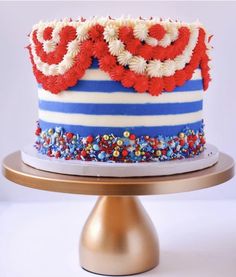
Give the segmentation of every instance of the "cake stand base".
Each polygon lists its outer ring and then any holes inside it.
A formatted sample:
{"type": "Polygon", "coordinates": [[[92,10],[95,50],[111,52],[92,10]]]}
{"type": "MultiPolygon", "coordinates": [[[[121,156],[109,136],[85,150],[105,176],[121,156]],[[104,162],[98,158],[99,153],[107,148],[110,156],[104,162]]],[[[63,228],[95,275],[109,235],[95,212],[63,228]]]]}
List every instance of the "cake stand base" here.
{"type": "Polygon", "coordinates": [[[203,153],[196,157],[192,158],[159,162],[127,163],[119,163],[97,162],[88,161],[66,160],[53,158],[40,154],[32,145],[24,147],[21,153],[23,162],[35,168],[46,171],[64,174],[85,176],[108,177],[132,177],[155,176],[163,176],[184,173],[203,169],[214,165],[218,160],[219,156],[219,152],[217,148],[211,144],[207,144],[203,153]]]}
{"type": "Polygon", "coordinates": [[[218,162],[214,165],[205,169],[189,173],[167,176],[128,178],[90,177],[58,174],[45,171],[38,170],[23,163],[21,159],[21,153],[18,151],[7,156],[3,161],[3,175],[8,179],[14,182],[31,188],[68,193],[94,195],[99,195],[100,197],[96,204],[83,229],[81,236],[79,253],[81,266],[88,271],[99,274],[113,275],[126,275],[144,272],[153,268],[159,263],[159,248],[158,239],[153,224],[136,196],[141,195],[164,194],[191,191],[210,187],[221,184],[234,176],[234,162],[231,157],[223,153],[219,153],[218,162]]]}
{"type": "Polygon", "coordinates": [[[81,267],[90,272],[107,275],[127,275],[139,273],[149,270],[158,265],[159,261],[159,247],[158,238],[153,224],[138,198],[130,196],[103,196],[99,198],[86,223],[81,234],[79,251],[81,267]]]}

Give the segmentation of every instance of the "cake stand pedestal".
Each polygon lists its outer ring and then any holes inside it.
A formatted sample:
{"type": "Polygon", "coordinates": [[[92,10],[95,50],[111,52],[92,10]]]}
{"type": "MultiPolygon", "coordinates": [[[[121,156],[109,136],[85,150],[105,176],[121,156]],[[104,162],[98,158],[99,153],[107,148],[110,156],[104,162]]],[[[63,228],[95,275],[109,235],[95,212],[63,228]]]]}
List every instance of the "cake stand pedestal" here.
{"type": "Polygon", "coordinates": [[[81,234],[79,250],[80,259],[80,263],[83,268],[94,273],[109,275],[126,275],[140,273],[151,269],[158,265],[159,261],[159,244],[156,232],[151,220],[137,197],[139,195],[166,194],[171,193],[184,192],[206,188],[220,184],[232,178],[234,174],[234,162],[232,158],[224,153],[220,153],[218,162],[212,167],[198,171],[176,175],[157,177],[119,178],[86,177],[57,174],[38,170],[24,164],[21,160],[20,151],[11,154],[4,159],[3,164],[3,173],[7,179],[22,185],[33,188],[51,191],[77,194],[96,195],[100,196],[96,204],[87,220],[81,234]]]}

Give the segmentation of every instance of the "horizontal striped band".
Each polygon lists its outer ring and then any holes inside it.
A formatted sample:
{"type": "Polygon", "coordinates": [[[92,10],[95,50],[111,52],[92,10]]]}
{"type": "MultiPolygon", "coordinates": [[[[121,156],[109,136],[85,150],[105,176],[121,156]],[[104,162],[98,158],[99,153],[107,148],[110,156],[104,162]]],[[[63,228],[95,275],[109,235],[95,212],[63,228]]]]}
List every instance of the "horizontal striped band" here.
{"type": "Polygon", "coordinates": [[[39,110],[39,118],[41,120],[58,124],[76,125],[91,126],[118,127],[122,127],[147,126],[169,126],[192,123],[198,121],[202,119],[202,111],[200,111],[189,113],[173,115],[167,115],[145,116],[135,116],[115,115],[117,116],[98,115],[72,114],[47,111],[39,110]]]}
{"type": "Polygon", "coordinates": [[[85,126],[60,124],[48,122],[42,121],[44,120],[39,120],[40,127],[44,130],[51,128],[61,127],[64,128],[66,132],[70,132],[84,136],[92,135],[94,136],[106,134],[110,134],[112,133],[117,136],[123,136],[124,131],[129,131],[135,133],[136,136],[144,136],[148,135],[154,137],[159,135],[166,136],[171,136],[178,135],[184,128],[188,127],[193,130],[199,130],[202,126],[202,120],[188,124],[184,124],[172,126],[163,126],[159,127],[155,126],[143,127],[144,126],[136,127],[109,127],[85,126]]]}
{"type": "Polygon", "coordinates": [[[156,97],[146,93],[142,94],[138,92],[135,96],[131,94],[123,92],[116,92],[111,94],[100,92],[89,92],[89,93],[81,91],[79,93],[76,91],[62,91],[59,95],[50,93],[42,89],[38,89],[38,96],[40,100],[49,101],[61,102],[74,103],[112,103],[120,104],[125,103],[130,104],[161,103],[178,103],[199,101],[203,99],[203,91],[182,92],[168,93],[164,93],[156,97]]]}
{"type": "MultiPolygon", "coordinates": [[[[88,69],[86,70],[84,76],[80,79],[83,80],[112,80],[109,74],[99,69],[95,69],[97,68],[93,69],[88,69]]],[[[202,79],[201,72],[201,70],[200,69],[196,69],[194,72],[192,77],[191,80],[198,80],[202,79]]]]}
{"type": "Polygon", "coordinates": [[[39,100],[39,109],[41,110],[55,112],[75,114],[105,115],[141,115],[139,116],[148,115],[160,115],[179,114],[190,113],[202,110],[202,99],[201,101],[182,103],[173,103],[137,104],[114,104],[80,103],[65,103],[39,100]]]}
{"type": "MultiPolygon", "coordinates": [[[[107,80],[79,80],[75,86],[71,87],[68,88],[68,91],[76,91],[97,92],[104,92],[108,93],[119,92],[129,92],[137,94],[137,93],[134,88],[127,88],[125,87],[119,82],[107,80]]],[[[184,85],[179,87],[177,87],[171,92],[170,93],[182,91],[192,91],[201,90],[203,89],[203,85],[202,80],[188,80],[190,81],[186,81],[184,85]]],[[[41,84],[37,84],[39,88],[42,88],[41,84]]]]}

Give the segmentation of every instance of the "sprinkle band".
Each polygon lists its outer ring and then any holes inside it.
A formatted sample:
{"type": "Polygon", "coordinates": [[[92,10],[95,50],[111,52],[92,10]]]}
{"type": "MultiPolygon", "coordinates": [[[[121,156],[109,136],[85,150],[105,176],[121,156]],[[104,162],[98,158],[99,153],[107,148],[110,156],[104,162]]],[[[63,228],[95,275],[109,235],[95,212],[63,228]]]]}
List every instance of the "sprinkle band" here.
{"type": "Polygon", "coordinates": [[[53,157],[68,160],[96,161],[101,162],[123,162],[128,163],[157,161],[174,160],[197,156],[204,150],[205,139],[204,137],[203,122],[202,126],[197,130],[190,129],[187,125],[177,136],[164,136],[158,135],[154,137],[146,136],[137,136],[126,130],[121,137],[110,134],[97,135],[96,137],[91,136],[83,137],[78,134],[67,132],[63,127],[57,127],[44,130],[41,129],[39,123],[35,133],[37,138],[36,139],[35,146],[39,153],[53,157]]]}

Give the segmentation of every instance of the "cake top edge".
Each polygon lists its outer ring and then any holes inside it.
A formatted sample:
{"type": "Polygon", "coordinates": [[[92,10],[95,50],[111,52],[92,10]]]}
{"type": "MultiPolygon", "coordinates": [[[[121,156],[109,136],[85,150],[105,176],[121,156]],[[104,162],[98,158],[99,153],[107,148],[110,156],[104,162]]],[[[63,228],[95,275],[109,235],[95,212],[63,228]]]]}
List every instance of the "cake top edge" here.
{"type": "Polygon", "coordinates": [[[180,27],[181,26],[185,26],[189,27],[193,26],[197,26],[205,29],[203,24],[197,19],[192,22],[186,22],[181,20],[175,19],[175,20],[168,18],[164,19],[160,17],[151,17],[147,18],[139,17],[124,16],[113,18],[109,16],[104,17],[92,16],[94,17],[87,18],[81,17],[77,19],[68,18],[60,19],[56,19],[48,21],[41,20],[33,26],[33,30],[37,29],[44,26],[49,26],[54,27],[58,25],[60,26],[64,25],[68,25],[77,27],[79,23],[80,24],[87,25],[91,26],[97,24],[104,26],[111,24],[117,25],[117,27],[125,25],[128,26],[133,26],[140,23],[148,27],[159,23],[165,27],[172,26],[180,27]]]}

